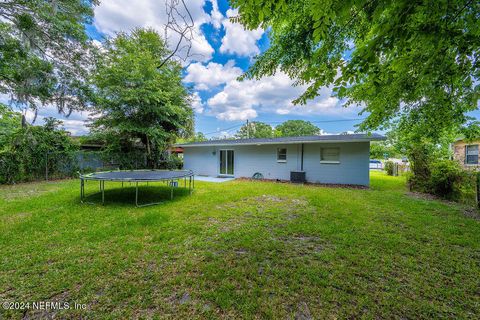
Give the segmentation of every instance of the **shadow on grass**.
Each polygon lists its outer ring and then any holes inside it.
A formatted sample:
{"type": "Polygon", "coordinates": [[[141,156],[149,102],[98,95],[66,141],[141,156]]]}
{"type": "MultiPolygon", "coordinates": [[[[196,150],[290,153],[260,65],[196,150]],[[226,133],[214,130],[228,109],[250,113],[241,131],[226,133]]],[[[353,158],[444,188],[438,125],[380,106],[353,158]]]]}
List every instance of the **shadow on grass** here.
{"type": "MultiPolygon", "coordinates": [[[[138,202],[139,206],[147,204],[156,203],[160,204],[179,201],[190,195],[189,189],[184,187],[173,187],[173,199],[171,199],[171,188],[166,185],[143,185],[138,187],[138,202]]],[[[135,199],[136,189],[134,185],[127,185],[123,187],[120,185],[109,185],[105,182],[104,200],[105,198],[104,206],[131,206],[135,207],[135,199]]],[[[97,189],[93,190],[90,188],[85,191],[84,203],[87,204],[102,205],[102,193],[97,189]]]]}

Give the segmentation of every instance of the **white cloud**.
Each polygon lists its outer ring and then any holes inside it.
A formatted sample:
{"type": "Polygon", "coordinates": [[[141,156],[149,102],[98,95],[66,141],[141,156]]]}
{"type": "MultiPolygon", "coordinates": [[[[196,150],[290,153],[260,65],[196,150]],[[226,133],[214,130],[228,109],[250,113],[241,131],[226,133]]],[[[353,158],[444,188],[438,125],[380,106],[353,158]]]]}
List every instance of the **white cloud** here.
{"type": "Polygon", "coordinates": [[[262,36],[264,32],[261,28],[254,30],[246,30],[240,23],[232,23],[228,18],[238,15],[238,11],[230,9],[227,12],[227,17],[222,23],[225,29],[225,35],[222,40],[222,44],[220,48],[220,52],[225,53],[236,54],[242,56],[253,56],[259,54],[260,51],[256,43],[262,36]]]}
{"type": "Polygon", "coordinates": [[[227,132],[229,131],[221,131],[219,135],[219,138],[224,139],[228,139],[234,137],[234,134],[232,133],[227,132]]]}
{"type": "Polygon", "coordinates": [[[359,110],[342,108],[340,101],[336,98],[331,96],[331,88],[322,88],[319,92],[318,97],[310,101],[305,105],[295,105],[291,102],[305,91],[306,86],[293,86],[293,82],[285,73],[278,71],[276,75],[262,78],[259,80],[246,80],[241,82],[236,80],[229,81],[222,90],[207,101],[208,113],[213,115],[222,120],[226,120],[230,121],[252,119],[257,117],[259,113],[274,113],[282,115],[351,115],[359,110]]]}
{"type": "MultiPolygon", "coordinates": [[[[89,113],[85,111],[81,112],[73,111],[68,118],[65,115],[59,114],[57,108],[53,105],[46,105],[44,106],[40,106],[38,110],[36,120],[34,111],[30,109],[20,109],[14,107],[15,111],[22,112],[25,116],[27,121],[32,124],[32,122],[35,118],[35,123],[32,125],[43,125],[45,117],[51,117],[56,118],[62,121],[64,126],[65,130],[69,131],[73,135],[83,135],[88,133],[89,129],[85,125],[85,120],[87,120],[89,116],[89,113]]],[[[0,94],[0,102],[9,105],[10,103],[10,96],[7,94],[0,94]]]]}
{"type": "Polygon", "coordinates": [[[197,113],[203,113],[204,109],[204,104],[198,92],[193,92],[191,96],[191,106],[193,110],[197,113]]]}
{"type": "Polygon", "coordinates": [[[235,79],[242,74],[242,70],[234,65],[235,63],[232,59],[224,65],[212,62],[205,65],[201,63],[192,63],[186,68],[187,74],[183,81],[186,83],[194,83],[195,90],[208,90],[231,81],[235,79]]]}
{"type": "MultiPolygon", "coordinates": [[[[47,105],[39,108],[37,116],[34,125],[41,125],[44,123],[44,119],[48,117],[53,117],[63,121],[63,126],[65,130],[70,132],[73,136],[88,134],[89,130],[86,126],[85,119],[86,121],[90,113],[86,112],[73,112],[69,117],[59,114],[55,106],[51,105],[47,105]]],[[[26,118],[31,124],[35,117],[34,111],[28,109],[23,112],[26,118]]]]}
{"type": "Polygon", "coordinates": [[[212,25],[217,29],[221,28],[224,17],[222,13],[221,13],[219,9],[218,2],[215,0],[211,0],[212,8],[212,10],[210,14],[211,20],[212,25]]]}
{"type": "MultiPolygon", "coordinates": [[[[127,32],[137,27],[149,27],[154,29],[164,36],[164,26],[167,21],[165,2],[156,0],[138,0],[134,1],[128,0],[103,0],[100,5],[95,8],[95,17],[94,26],[101,32],[111,36],[120,31],[127,32]]],[[[203,7],[205,0],[190,0],[186,2],[195,25],[195,36],[192,42],[192,56],[190,60],[201,61],[206,61],[210,60],[214,51],[202,33],[200,29],[201,24],[210,22],[211,18],[204,10],[203,7]]],[[[172,49],[179,37],[177,34],[171,34],[168,42],[172,49]]],[[[181,4],[177,6],[181,14],[186,14],[185,9],[181,9],[181,4]]],[[[185,54],[185,50],[180,55],[185,54]]]]}

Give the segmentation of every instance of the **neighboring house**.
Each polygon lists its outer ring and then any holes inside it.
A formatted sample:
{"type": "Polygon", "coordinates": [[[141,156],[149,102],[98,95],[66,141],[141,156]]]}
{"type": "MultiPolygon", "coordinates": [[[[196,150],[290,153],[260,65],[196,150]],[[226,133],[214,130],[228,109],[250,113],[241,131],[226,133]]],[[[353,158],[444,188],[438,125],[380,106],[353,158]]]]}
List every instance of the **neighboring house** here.
{"type": "Polygon", "coordinates": [[[182,144],[176,146],[184,148],[184,169],[194,170],[194,174],[212,176],[253,177],[257,172],[266,179],[303,181],[315,183],[361,185],[369,186],[369,155],[370,141],[386,140],[383,136],[376,134],[343,134],[341,135],[330,135],[250,139],[226,140],[214,140],[182,144]]]}
{"type": "Polygon", "coordinates": [[[168,148],[167,152],[169,153],[167,154],[174,154],[178,156],[179,158],[183,158],[183,148],[179,147],[171,146],[173,147],[168,148]]]}
{"type": "Polygon", "coordinates": [[[454,159],[456,160],[464,166],[464,168],[471,169],[475,169],[479,168],[479,151],[480,139],[469,142],[465,142],[467,141],[460,139],[455,141],[452,146],[454,159]]]}

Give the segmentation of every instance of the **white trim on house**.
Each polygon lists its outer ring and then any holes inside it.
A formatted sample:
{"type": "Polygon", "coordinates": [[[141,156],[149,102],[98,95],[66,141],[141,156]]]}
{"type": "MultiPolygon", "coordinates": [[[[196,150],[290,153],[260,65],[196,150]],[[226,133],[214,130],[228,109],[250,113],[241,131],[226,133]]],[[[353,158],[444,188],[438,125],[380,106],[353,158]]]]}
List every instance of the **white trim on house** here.
{"type": "Polygon", "coordinates": [[[292,137],[262,138],[240,139],[232,139],[214,140],[177,144],[174,146],[181,147],[187,147],[226,146],[230,147],[243,145],[245,146],[252,145],[252,146],[271,145],[306,144],[319,143],[344,143],[359,142],[382,141],[386,138],[378,134],[341,134],[339,135],[324,135],[292,137]]]}
{"type": "Polygon", "coordinates": [[[224,143],[200,144],[175,144],[176,147],[202,147],[213,146],[217,147],[228,146],[238,146],[242,145],[243,146],[254,145],[258,146],[265,145],[291,144],[299,144],[303,143],[306,144],[329,143],[339,143],[362,142],[368,142],[371,140],[361,139],[357,139],[355,140],[330,140],[308,141],[300,141],[276,142],[272,142],[250,143],[252,142],[229,144],[224,143]]]}

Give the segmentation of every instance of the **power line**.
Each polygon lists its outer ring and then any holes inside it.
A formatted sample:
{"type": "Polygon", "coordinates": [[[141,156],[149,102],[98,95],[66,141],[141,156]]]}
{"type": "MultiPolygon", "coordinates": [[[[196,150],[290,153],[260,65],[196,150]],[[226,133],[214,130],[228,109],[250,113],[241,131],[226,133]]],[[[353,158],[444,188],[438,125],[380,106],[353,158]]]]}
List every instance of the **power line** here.
{"type": "MultiPolygon", "coordinates": [[[[326,120],[319,120],[309,121],[307,122],[316,123],[322,123],[339,122],[356,121],[364,120],[367,118],[357,118],[353,119],[344,119],[326,120]]],[[[267,121],[263,123],[267,123],[271,124],[275,123],[282,123],[286,121],[267,121]]]]}
{"type": "Polygon", "coordinates": [[[244,124],[242,123],[235,125],[231,127],[220,129],[217,130],[212,132],[206,133],[203,134],[206,135],[213,134],[217,133],[220,133],[224,131],[228,131],[234,129],[238,127],[240,127],[244,124]]]}

